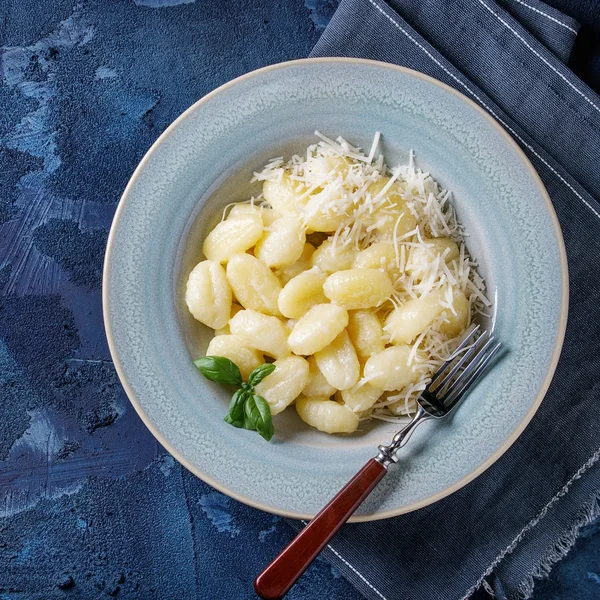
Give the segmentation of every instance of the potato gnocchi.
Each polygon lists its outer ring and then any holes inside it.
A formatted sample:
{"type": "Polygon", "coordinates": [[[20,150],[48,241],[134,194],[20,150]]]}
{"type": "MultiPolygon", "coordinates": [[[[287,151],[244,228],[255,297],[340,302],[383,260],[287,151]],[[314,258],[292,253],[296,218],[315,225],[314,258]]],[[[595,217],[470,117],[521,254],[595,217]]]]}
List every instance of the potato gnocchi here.
{"type": "Polygon", "coordinates": [[[439,366],[453,354],[461,336],[477,315],[487,316],[491,305],[485,294],[485,285],[468,250],[448,190],[442,188],[429,173],[417,168],[411,151],[408,162],[391,170],[378,152],[378,132],[368,155],[342,138],[333,140],[316,132],[319,142],[307,148],[305,155],[271,160],[251,181],[262,183],[262,193],[246,202],[236,202],[207,236],[203,245],[204,259],[189,273],[184,300],[195,319],[216,330],[206,355],[227,357],[238,365],[244,379],[261,363],[274,361],[275,371],[256,386],[256,393],[265,398],[273,416],[293,405],[303,422],[325,433],[353,433],[362,421],[373,418],[400,423],[415,411],[415,400],[439,366]]]}

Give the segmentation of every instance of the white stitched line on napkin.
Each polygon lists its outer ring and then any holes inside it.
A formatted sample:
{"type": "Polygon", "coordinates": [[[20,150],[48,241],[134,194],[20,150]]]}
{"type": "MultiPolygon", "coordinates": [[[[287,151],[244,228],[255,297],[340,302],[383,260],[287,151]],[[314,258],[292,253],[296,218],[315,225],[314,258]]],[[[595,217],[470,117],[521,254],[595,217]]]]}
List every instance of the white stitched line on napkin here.
{"type": "Polygon", "coordinates": [[[559,174],[548,162],[535,151],[533,147],[526,142],[508,125],[501,119],[491,111],[490,111],[498,121],[502,123],[504,127],[510,131],[513,135],[549,169],[555,174],[560,181],[572,191],[574,195],[580,199],[592,212],[597,217],[600,219],[600,213],[582,196],[576,191],[574,187],[559,174]]]}
{"type": "Polygon", "coordinates": [[[437,65],[454,80],[461,86],[485,108],[498,121],[548,168],[566,186],[591,210],[594,215],[600,219],[600,213],[580,194],[575,189],[569,182],[565,179],[541,156],[536,152],[534,148],[530,145],[500,117],[472,90],[467,85],[451,72],[441,63],[421,44],[415,39],[404,29],[373,0],[367,1],[376,9],[417,46],[437,65]]]}
{"type": "MultiPolygon", "coordinates": [[[[328,544],[327,547],[330,550],[346,565],[371,589],[383,600],[387,600],[387,598],[365,578],[358,570],[338,553],[332,546],[328,544]]],[[[302,520],[301,522],[307,525],[307,522],[302,520]]]]}
{"type": "Polygon", "coordinates": [[[524,38],[495,12],[482,0],[476,0],[487,10],[517,37],[528,49],[548,66],[576,92],[580,95],[593,107],[600,112],[600,108],[580,90],[573,84],[549,62],[532,47],[524,38]]]}
{"type": "Polygon", "coordinates": [[[539,521],[543,518],[554,504],[568,492],[570,487],[576,480],[580,479],[583,474],[597,462],[600,457],[600,449],[598,449],[583,466],[578,469],[575,473],[568,481],[546,505],[542,509],[519,533],[507,547],[496,558],[491,564],[478,581],[467,593],[461,600],[467,600],[476,590],[481,584],[484,578],[491,574],[505,556],[514,550],[517,545],[528,531],[537,525],[539,521]]]}
{"type": "Polygon", "coordinates": [[[532,6],[521,0],[513,0],[516,2],[545,17],[563,27],[576,34],[577,34],[577,31],[565,23],[546,13],[532,6]]]}
{"type": "Polygon", "coordinates": [[[328,548],[345,564],[354,572],[359,576],[362,581],[370,588],[383,600],[387,600],[368,580],[355,568],[336,551],[331,545],[327,545],[327,549],[328,548]]]}

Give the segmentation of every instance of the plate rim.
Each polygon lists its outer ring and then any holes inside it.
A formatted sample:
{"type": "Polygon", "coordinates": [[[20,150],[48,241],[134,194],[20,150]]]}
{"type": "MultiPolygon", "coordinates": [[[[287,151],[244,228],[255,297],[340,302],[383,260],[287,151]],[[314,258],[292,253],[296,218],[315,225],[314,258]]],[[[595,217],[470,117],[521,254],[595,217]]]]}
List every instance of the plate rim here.
{"type": "Polygon", "coordinates": [[[561,228],[549,195],[539,175],[524,152],[513,138],[497,120],[475,102],[454,88],[428,75],[412,69],[380,61],[348,57],[320,57],[291,60],[270,65],[246,73],[221,85],[198,100],[177,117],[154,142],[136,167],[127,184],[117,205],[108,236],[103,266],[102,291],[102,307],[105,332],[110,353],[116,372],[128,398],[144,424],[164,449],[189,471],[220,492],[242,503],[278,516],[303,520],[311,520],[315,515],[288,511],[259,502],[233,491],[203,472],[180,453],[165,436],[161,434],[146,413],[131,387],[123,369],[115,345],[109,308],[111,259],[116,232],[129,195],[151,157],[176,128],[190,115],[215,97],[240,83],[269,72],[296,66],[327,63],[357,64],[392,70],[427,82],[449,92],[474,109],[506,140],[530,174],[544,201],[552,222],[559,253],[561,276],[561,307],[556,340],[549,366],[535,400],[516,428],[491,456],[475,469],[451,485],[424,499],[396,509],[353,516],[348,522],[364,522],[385,519],[409,513],[434,503],[457,491],[475,479],[495,463],[515,442],[534,416],[546,394],[554,375],[561,353],[566,330],[569,301],[569,285],[567,256],[561,228]]]}

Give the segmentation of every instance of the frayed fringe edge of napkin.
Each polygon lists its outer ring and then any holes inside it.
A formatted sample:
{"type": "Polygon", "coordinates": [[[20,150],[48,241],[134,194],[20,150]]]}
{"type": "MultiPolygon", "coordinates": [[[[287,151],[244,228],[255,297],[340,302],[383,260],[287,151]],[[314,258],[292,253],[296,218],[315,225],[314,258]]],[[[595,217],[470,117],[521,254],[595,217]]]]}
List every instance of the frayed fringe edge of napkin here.
{"type": "MultiPolygon", "coordinates": [[[[532,596],[536,581],[547,577],[553,566],[567,555],[577,539],[580,529],[592,523],[600,514],[600,490],[597,490],[578,513],[574,521],[564,532],[553,545],[534,570],[527,574],[517,588],[517,593],[510,596],[511,600],[528,600],[532,596]]],[[[504,551],[499,554],[479,580],[467,593],[461,600],[467,600],[479,587],[483,587],[494,597],[493,591],[487,580],[506,556],[512,553],[528,532],[536,526],[559,500],[568,493],[572,485],[600,460],[600,449],[598,449],[543,508],[537,516],[529,522],[504,551]]]]}
{"type": "Polygon", "coordinates": [[[552,567],[566,556],[578,539],[579,531],[584,527],[590,524],[600,516],[600,490],[595,492],[591,501],[585,504],[581,513],[577,518],[575,524],[570,527],[558,540],[542,560],[536,569],[530,574],[525,579],[519,586],[517,594],[514,598],[516,600],[527,600],[532,597],[536,581],[547,578],[551,571],[552,567]]]}

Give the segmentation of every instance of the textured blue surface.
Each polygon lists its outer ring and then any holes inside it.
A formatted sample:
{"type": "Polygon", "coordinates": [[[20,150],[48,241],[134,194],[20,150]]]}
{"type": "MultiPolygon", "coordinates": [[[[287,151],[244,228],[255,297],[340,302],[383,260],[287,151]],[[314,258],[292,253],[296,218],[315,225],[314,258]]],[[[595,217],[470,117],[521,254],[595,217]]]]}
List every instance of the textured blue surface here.
{"type": "MultiPolygon", "coordinates": [[[[253,598],[250,581],[259,568],[291,537],[291,531],[280,520],[229,500],[194,478],[164,453],[138,419],[119,386],[107,350],[102,325],[99,283],[106,232],[122,189],[141,156],[171,120],[202,95],[234,76],[269,63],[308,55],[332,6],[327,0],[247,1],[198,0],[194,3],[171,0],[91,0],[75,6],[74,0],[4,0],[0,6],[0,38],[3,48],[0,93],[0,383],[2,402],[0,429],[0,589],[1,599],[103,598],[112,595],[136,600],[195,598],[253,598]]],[[[581,536],[576,550],[559,565],[550,581],[538,587],[536,598],[586,600],[600,595],[600,535],[596,526],[581,536]]],[[[288,598],[353,600],[359,596],[326,564],[318,561],[288,598]]]]}

